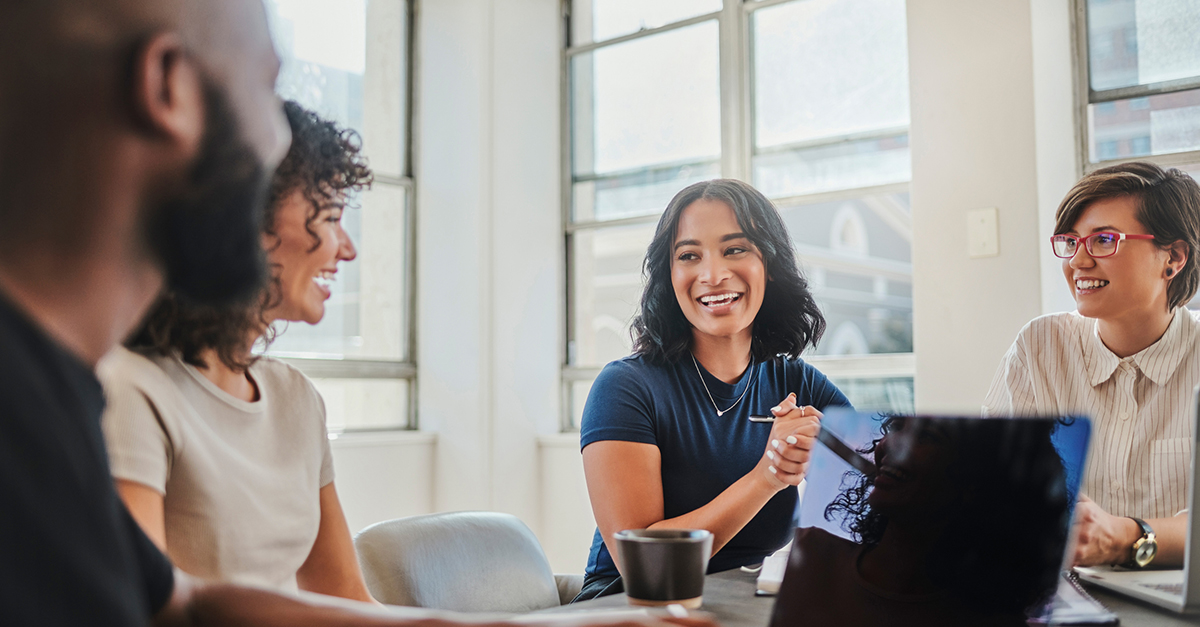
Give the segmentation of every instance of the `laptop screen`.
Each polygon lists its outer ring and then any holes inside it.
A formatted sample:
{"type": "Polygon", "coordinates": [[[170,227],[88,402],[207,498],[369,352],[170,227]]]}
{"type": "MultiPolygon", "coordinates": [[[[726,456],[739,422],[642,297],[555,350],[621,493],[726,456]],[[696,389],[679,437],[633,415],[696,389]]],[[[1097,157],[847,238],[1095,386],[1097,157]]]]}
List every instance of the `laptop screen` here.
{"type": "Polygon", "coordinates": [[[798,508],[795,540],[773,613],[772,627],[795,625],[1025,624],[1027,612],[1044,605],[1056,589],[1068,539],[1071,511],[1078,489],[1091,430],[1087,419],[995,419],[891,416],[831,411],[822,419],[822,428],[849,446],[819,445],[813,451],[805,493],[798,508]],[[866,458],[865,464],[851,457],[857,453],[866,458]]]}

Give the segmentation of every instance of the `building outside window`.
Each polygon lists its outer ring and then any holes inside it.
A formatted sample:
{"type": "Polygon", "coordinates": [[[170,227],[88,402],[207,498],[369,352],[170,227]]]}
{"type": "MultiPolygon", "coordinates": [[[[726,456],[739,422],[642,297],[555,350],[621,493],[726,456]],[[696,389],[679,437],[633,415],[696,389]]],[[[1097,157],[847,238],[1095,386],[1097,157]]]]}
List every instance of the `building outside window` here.
{"type": "Polygon", "coordinates": [[[1081,47],[1081,116],[1086,126],[1081,148],[1086,171],[1132,159],[1148,159],[1164,165],[1183,166],[1194,172],[1200,162],[1200,36],[1200,4],[1192,0],[1077,0],[1081,47]]]}
{"type": "Polygon", "coordinates": [[[564,228],[567,258],[567,331],[564,375],[565,429],[576,429],[591,382],[603,365],[630,353],[629,324],[636,312],[642,286],[641,263],[658,218],[675,192],[692,183],[721,176],[750,181],[777,204],[793,236],[800,262],[829,325],[824,339],[804,357],[832,378],[860,409],[913,411],[910,166],[906,22],[904,0],[683,0],[646,3],[633,0],[569,0],[565,65],[564,228]]]}
{"type": "Polygon", "coordinates": [[[412,350],[413,190],[410,161],[410,135],[412,7],[410,0],[267,0],[271,31],[283,63],[277,86],[278,94],[358,132],[376,179],[373,188],[350,199],[342,224],[358,248],[358,259],[341,264],[324,319],[316,326],[299,323],[278,326],[279,336],[266,353],[292,363],[311,377],[325,400],[330,437],[344,431],[415,428],[414,399],[416,369],[412,350]]]}

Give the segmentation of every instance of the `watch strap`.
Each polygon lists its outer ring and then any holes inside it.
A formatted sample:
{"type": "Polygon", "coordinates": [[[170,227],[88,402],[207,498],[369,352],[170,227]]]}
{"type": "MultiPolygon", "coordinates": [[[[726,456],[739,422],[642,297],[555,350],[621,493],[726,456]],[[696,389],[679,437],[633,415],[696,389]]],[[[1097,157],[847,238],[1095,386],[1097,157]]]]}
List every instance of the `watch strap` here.
{"type": "Polygon", "coordinates": [[[1146,522],[1140,518],[1129,516],[1128,518],[1134,521],[1142,531],[1142,535],[1137,539],[1131,547],[1131,553],[1130,558],[1126,563],[1122,564],[1123,567],[1133,569],[1140,569],[1144,567],[1137,563],[1136,554],[1138,545],[1144,540],[1154,537],[1155,533],[1152,527],[1146,522]]]}
{"type": "Polygon", "coordinates": [[[1142,538],[1147,538],[1155,533],[1152,527],[1148,523],[1143,520],[1136,517],[1128,517],[1133,521],[1138,524],[1142,532],[1142,538]]]}

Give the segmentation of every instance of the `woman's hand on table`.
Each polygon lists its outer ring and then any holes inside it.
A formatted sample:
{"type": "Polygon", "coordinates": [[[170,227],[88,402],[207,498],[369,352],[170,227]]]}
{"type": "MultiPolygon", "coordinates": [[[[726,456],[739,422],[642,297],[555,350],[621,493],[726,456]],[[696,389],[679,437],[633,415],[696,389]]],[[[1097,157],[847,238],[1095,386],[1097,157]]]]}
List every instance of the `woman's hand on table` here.
{"type": "Polygon", "coordinates": [[[1123,563],[1127,561],[1132,545],[1141,534],[1140,528],[1132,519],[1113,516],[1105,511],[1089,498],[1081,494],[1076,505],[1075,521],[1076,541],[1072,564],[1076,566],[1087,566],[1123,563]]]}
{"type": "Polygon", "coordinates": [[[798,484],[804,479],[820,427],[821,412],[811,406],[797,407],[795,394],[789,394],[780,404],[770,410],[775,419],[764,454],[756,468],[776,491],[798,484]]]}

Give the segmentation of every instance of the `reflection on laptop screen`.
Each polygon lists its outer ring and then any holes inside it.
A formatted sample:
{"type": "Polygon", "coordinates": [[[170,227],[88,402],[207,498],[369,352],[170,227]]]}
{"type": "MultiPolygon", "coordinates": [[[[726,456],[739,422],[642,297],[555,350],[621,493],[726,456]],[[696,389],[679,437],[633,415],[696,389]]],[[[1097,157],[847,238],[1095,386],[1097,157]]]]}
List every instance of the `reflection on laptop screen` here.
{"type": "Polygon", "coordinates": [[[1025,625],[1028,610],[1044,605],[1057,588],[1069,531],[1070,518],[1090,435],[1090,423],[1085,419],[996,419],[888,416],[832,411],[822,419],[822,426],[876,465],[874,473],[857,470],[826,446],[815,447],[807,478],[807,487],[799,509],[795,541],[773,613],[772,627],[795,625],[927,625],[932,624],[1025,625]]]}

